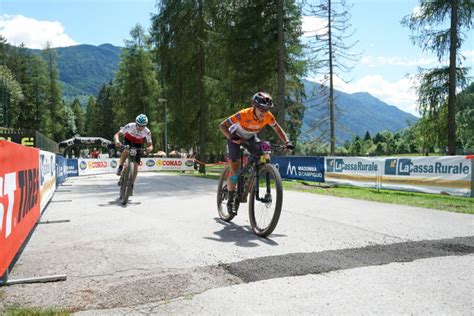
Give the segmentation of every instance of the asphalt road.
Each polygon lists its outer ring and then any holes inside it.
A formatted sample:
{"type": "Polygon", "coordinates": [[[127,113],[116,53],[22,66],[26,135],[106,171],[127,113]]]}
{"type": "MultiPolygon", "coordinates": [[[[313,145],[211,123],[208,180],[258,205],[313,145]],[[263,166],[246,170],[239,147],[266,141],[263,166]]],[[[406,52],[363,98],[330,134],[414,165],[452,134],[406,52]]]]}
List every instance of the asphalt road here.
{"type": "Polygon", "coordinates": [[[8,279],[67,274],[67,280],[62,282],[15,285],[0,288],[0,306],[15,305],[66,308],[81,315],[110,314],[279,314],[337,313],[378,314],[396,313],[419,314],[472,314],[474,301],[474,217],[470,215],[288,191],[284,191],[283,210],[278,226],[268,239],[259,238],[250,231],[246,204],[241,205],[240,214],[230,223],[222,222],[217,215],[215,194],[217,181],[166,173],[141,173],[136,186],[136,193],[125,208],[118,203],[117,176],[103,175],[72,178],[58,188],[41,221],[70,220],[70,222],[38,225],[8,279]]]}

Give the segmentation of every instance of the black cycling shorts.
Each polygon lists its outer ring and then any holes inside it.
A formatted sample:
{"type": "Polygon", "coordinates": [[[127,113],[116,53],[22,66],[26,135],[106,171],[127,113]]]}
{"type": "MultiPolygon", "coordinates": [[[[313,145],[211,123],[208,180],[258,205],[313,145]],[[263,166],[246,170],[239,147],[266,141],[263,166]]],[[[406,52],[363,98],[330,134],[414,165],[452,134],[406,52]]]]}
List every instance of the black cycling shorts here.
{"type": "MultiPolygon", "coordinates": [[[[139,149],[141,149],[143,148],[143,144],[136,143],[128,141],[129,140],[124,139],[123,141],[123,145],[125,145],[139,149]]],[[[143,151],[141,150],[137,150],[136,161],[136,162],[140,163],[143,151]]]]}
{"type": "MultiPolygon", "coordinates": [[[[227,139],[227,153],[228,159],[232,161],[236,161],[240,159],[240,146],[242,145],[234,143],[231,139],[227,139]]],[[[248,140],[245,141],[250,144],[250,147],[255,146],[255,144],[260,140],[255,136],[254,136],[248,140]]]]}

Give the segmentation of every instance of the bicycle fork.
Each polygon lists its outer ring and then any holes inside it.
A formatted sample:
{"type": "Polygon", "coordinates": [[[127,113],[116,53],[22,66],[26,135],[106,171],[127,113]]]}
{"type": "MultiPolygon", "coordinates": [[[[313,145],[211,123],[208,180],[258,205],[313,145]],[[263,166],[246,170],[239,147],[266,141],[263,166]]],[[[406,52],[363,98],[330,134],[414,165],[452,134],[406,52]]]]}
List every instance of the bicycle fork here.
{"type": "Polygon", "coordinates": [[[266,193],[264,197],[260,197],[259,194],[259,184],[260,180],[259,176],[258,163],[256,168],[255,175],[255,184],[254,188],[255,192],[255,199],[260,202],[265,203],[272,203],[271,192],[270,176],[269,172],[265,173],[266,187],[266,193]]]}

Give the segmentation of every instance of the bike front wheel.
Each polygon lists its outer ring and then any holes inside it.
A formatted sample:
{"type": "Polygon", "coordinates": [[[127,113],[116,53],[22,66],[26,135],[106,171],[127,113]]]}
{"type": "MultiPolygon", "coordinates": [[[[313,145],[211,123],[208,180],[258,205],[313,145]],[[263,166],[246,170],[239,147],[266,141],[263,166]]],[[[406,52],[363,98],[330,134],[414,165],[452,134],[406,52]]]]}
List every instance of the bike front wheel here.
{"type": "Polygon", "coordinates": [[[120,198],[123,205],[126,205],[130,196],[132,188],[132,182],[133,172],[131,169],[133,168],[133,164],[129,163],[126,169],[125,167],[122,173],[122,181],[120,191],[120,198]]]}
{"type": "Polygon", "coordinates": [[[276,168],[270,164],[266,164],[260,168],[258,175],[258,189],[255,188],[256,182],[255,178],[251,179],[252,183],[252,186],[250,190],[249,207],[249,217],[251,226],[254,233],[261,237],[265,237],[272,233],[276,227],[279,220],[282,208],[283,193],[281,176],[276,168]]]}
{"type": "Polygon", "coordinates": [[[229,222],[233,219],[235,215],[227,211],[228,192],[227,185],[227,179],[230,173],[230,169],[228,165],[224,169],[219,179],[217,190],[217,205],[219,217],[224,221],[229,222]]]}

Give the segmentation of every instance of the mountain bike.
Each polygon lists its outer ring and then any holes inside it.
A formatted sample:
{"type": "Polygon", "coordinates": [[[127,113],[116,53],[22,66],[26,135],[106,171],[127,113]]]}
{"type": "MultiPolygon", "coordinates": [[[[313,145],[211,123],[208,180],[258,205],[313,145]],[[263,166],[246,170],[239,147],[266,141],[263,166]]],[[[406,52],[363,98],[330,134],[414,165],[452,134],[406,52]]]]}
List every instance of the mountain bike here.
{"type": "Polygon", "coordinates": [[[124,165],[118,184],[120,187],[120,193],[119,197],[123,205],[126,205],[128,201],[133,189],[132,184],[133,186],[133,181],[134,173],[135,167],[134,169],[135,164],[138,164],[137,156],[138,152],[143,152],[142,148],[131,147],[127,145],[122,146],[122,150],[128,150],[129,154],[124,165]]]}
{"type": "MultiPolygon", "coordinates": [[[[238,170],[235,197],[235,208],[237,211],[241,203],[246,203],[249,196],[249,219],[253,231],[257,236],[265,237],[272,233],[276,226],[279,220],[281,212],[283,195],[282,182],[279,172],[274,166],[270,164],[270,156],[273,150],[284,149],[285,145],[273,145],[266,141],[259,141],[255,142],[242,144],[240,151],[240,165],[238,170]],[[244,151],[247,150],[250,154],[246,163],[244,163],[244,151]]],[[[237,214],[228,212],[226,203],[228,199],[227,179],[230,175],[230,168],[228,165],[223,171],[218,182],[217,195],[217,205],[220,218],[229,223],[237,214]]]]}

